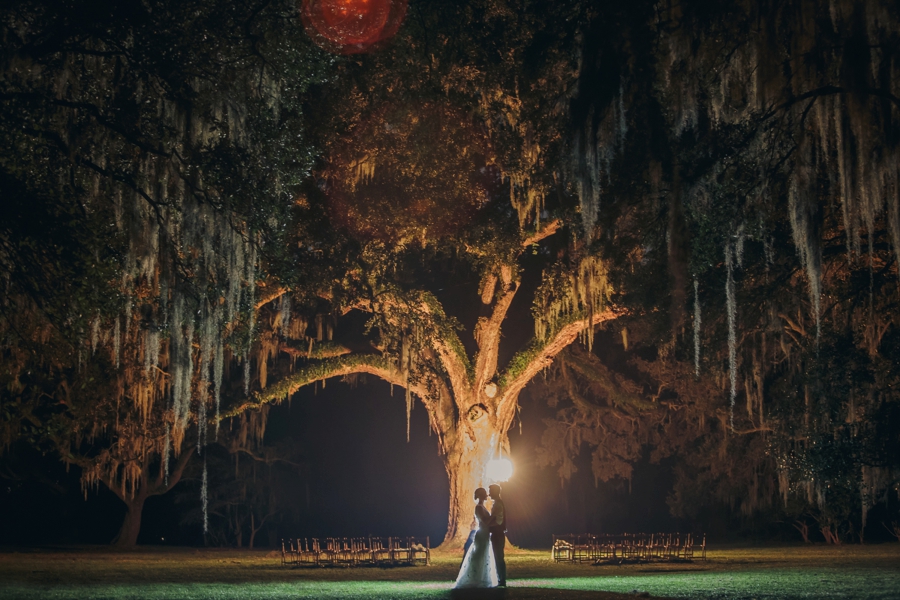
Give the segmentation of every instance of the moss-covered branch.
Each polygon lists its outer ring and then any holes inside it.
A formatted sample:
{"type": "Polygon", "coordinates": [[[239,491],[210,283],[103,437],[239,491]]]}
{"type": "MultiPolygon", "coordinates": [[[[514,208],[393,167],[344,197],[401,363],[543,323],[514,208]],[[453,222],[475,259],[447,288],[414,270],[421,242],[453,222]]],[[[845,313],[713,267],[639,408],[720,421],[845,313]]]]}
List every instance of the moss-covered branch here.
{"type": "Polygon", "coordinates": [[[438,331],[438,345],[445,346],[436,348],[441,354],[448,372],[453,368],[457,369],[461,368],[470,383],[474,377],[474,369],[461,341],[456,333],[458,325],[453,319],[447,317],[442,306],[435,296],[428,292],[422,292],[422,300],[427,310],[434,318],[434,324],[438,331]],[[457,363],[456,365],[449,365],[448,362],[457,363]]]}
{"type": "Polygon", "coordinates": [[[490,317],[479,319],[475,332],[475,338],[478,344],[479,348],[476,358],[475,371],[475,383],[476,389],[481,389],[494,375],[497,368],[497,360],[502,326],[510,306],[519,288],[519,284],[515,271],[515,267],[511,265],[504,265],[499,268],[500,273],[499,280],[502,286],[500,293],[496,294],[496,299],[490,317]]]}
{"type": "Polygon", "coordinates": [[[574,341],[587,327],[593,327],[602,322],[616,318],[621,315],[621,311],[612,308],[608,308],[602,312],[594,315],[590,318],[583,314],[571,315],[557,329],[555,333],[544,340],[534,339],[526,348],[515,355],[500,378],[501,394],[505,397],[512,397],[518,394],[525,385],[542,369],[550,365],[557,354],[574,341]]]}
{"type": "MultiPolygon", "coordinates": [[[[407,382],[391,361],[382,356],[374,354],[352,354],[309,363],[283,379],[261,391],[225,410],[221,414],[221,419],[234,417],[249,409],[257,408],[271,402],[279,402],[306,385],[329,378],[356,373],[369,373],[396,385],[406,386],[407,382]]],[[[416,386],[410,389],[422,398],[425,392],[416,386]]]]}
{"type": "Polygon", "coordinates": [[[540,228],[536,228],[533,232],[528,233],[522,242],[522,247],[526,248],[541,241],[546,238],[551,236],[557,232],[562,225],[561,219],[554,219],[540,228]]]}

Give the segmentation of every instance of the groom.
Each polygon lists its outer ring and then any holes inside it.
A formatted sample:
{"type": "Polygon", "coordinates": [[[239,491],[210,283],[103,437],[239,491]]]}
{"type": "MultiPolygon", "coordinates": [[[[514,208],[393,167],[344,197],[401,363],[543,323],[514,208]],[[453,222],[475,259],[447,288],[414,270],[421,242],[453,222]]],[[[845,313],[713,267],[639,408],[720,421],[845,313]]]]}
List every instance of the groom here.
{"type": "Polygon", "coordinates": [[[500,486],[496,484],[489,485],[489,495],[493,501],[489,526],[490,534],[490,539],[495,559],[498,578],[498,586],[506,587],[506,565],[504,555],[505,542],[506,542],[507,521],[504,504],[501,496],[502,490],[500,486]]]}

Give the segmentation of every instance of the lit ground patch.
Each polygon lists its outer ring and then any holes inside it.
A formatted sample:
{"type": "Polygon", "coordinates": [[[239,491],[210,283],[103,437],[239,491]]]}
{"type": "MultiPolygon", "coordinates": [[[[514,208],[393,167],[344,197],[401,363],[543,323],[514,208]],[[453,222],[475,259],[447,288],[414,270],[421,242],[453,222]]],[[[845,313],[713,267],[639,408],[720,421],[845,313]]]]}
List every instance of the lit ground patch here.
{"type": "Polygon", "coordinates": [[[654,597],[751,600],[794,598],[900,599],[900,543],[881,546],[738,548],[710,552],[709,561],[689,564],[652,564],[602,567],[552,563],[547,552],[518,552],[509,557],[510,589],[454,592],[450,587],[459,565],[459,556],[436,554],[431,567],[383,568],[293,568],[281,566],[279,558],[260,552],[150,548],[128,553],[114,553],[103,547],[74,550],[0,553],[0,597],[28,599],[201,599],[234,600],[371,598],[492,600],[569,599],[620,599],[637,595],[654,597]]]}
{"type": "Polygon", "coordinates": [[[900,573],[863,571],[790,569],[786,570],[702,573],[693,574],[681,573],[669,575],[578,578],[563,578],[517,581],[516,585],[564,590],[599,591],[628,594],[641,593],[662,597],[709,599],[807,599],[818,598],[863,599],[900,599],[900,573]]]}
{"type": "Polygon", "coordinates": [[[440,599],[491,600],[496,599],[525,600],[547,598],[573,599],[578,598],[606,599],[613,600],[628,598],[632,594],[604,593],[595,589],[572,587],[556,589],[550,579],[546,585],[532,586],[517,585],[509,589],[481,590],[451,590],[452,582],[377,582],[373,581],[242,584],[181,584],[167,583],[135,585],[40,586],[15,584],[2,588],[5,597],[27,600],[33,599],[50,600],[77,599],[106,600],[174,600],[178,599],[197,600],[213,599],[220,600],[272,600],[341,599],[354,600],[383,599],[412,600],[440,599]]]}

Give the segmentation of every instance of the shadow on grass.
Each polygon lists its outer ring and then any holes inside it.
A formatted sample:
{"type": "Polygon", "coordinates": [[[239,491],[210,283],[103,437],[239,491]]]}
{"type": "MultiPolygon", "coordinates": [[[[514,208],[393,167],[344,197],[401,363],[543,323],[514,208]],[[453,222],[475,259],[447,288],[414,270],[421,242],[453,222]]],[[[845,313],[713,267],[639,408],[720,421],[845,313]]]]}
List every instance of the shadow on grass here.
{"type": "Polygon", "coordinates": [[[616,600],[620,599],[649,598],[650,594],[626,594],[581,590],[562,590],[534,587],[514,587],[510,588],[490,589],[478,589],[450,590],[448,597],[452,600],[523,600],[556,599],[577,600],[590,598],[595,600],[599,599],[616,600]]]}
{"type": "MultiPolygon", "coordinates": [[[[21,600],[263,600],[372,600],[381,598],[395,600],[536,600],[540,599],[575,600],[617,600],[634,599],[635,595],[612,592],[532,587],[480,590],[451,590],[444,584],[435,582],[422,585],[386,585],[382,584],[305,586],[289,585],[184,585],[162,584],[145,586],[105,585],[66,586],[49,588],[42,586],[0,586],[0,599],[13,598],[21,600]]],[[[651,598],[647,593],[636,595],[641,598],[651,598]]]]}

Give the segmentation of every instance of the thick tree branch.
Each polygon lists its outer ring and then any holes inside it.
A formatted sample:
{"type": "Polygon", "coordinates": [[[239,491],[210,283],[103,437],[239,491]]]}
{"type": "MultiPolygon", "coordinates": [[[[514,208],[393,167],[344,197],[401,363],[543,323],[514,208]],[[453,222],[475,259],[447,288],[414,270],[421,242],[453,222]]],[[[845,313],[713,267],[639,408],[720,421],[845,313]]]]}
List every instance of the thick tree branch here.
{"type": "Polygon", "coordinates": [[[433,349],[441,365],[446,372],[455,399],[461,399],[467,396],[472,374],[472,368],[463,345],[443,311],[442,305],[430,293],[418,291],[418,299],[412,302],[391,292],[380,294],[368,309],[388,316],[392,310],[404,313],[417,312],[428,317],[431,322],[433,331],[429,337],[433,349]]]}
{"type": "MultiPolygon", "coordinates": [[[[426,363],[442,366],[447,375],[446,381],[436,373],[431,373],[415,384],[386,356],[375,354],[352,354],[349,348],[333,342],[308,342],[286,341],[280,344],[279,351],[313,360],[303,368],[250,398],[221,413],[220,419],[231,418],[249,409],[258,408],[269,402],[277,402],[289,396],[305,385],[332,377],[358,373],[372,374],[392,384],[407,388],[427,406],[431,426],[438,436],[440,452],[446,452],[447,444],[452,444],[456,434],[456,416],[461,409],[458,403],[469,397],[469,387],[472,376],[472,368],[461,341],[435,298],[426,292],[418,291],[418,300],[411,301],[391,292],[382,293],[374,299],[360,299],[343,309],[343,314],[356,310],[371,313],[379,313],[395,325],[399,320],[389,314],[393,312],[400,314],[414,312],[427,317],[431,324],[430,347],[425,347],[426,363]]],[[[264,286],[255,308],[259,309],[286,293],[286,289],[276,284],[264,286]]],[[[498,318],[501,322],[515,291],[514,286],[498,318]]],[[[496,369],[496,355],[495,351],[491,371],[496,369]]],[[[326,299],[332,299],[326,294],[319,294],[326,299]]]]}
{"type": "Polygon", "coordinates": [[[289,291],[280,285],[266,281],[266,284],[258,286],[257,288],[259,296],[257,299],[255,306],[257,311],[270,302],[282,296],[289,291]]]}
{"type": "Polygon", "coordinates": [[[451,389],[455,399],[461,399],[465,397],[469,388],[470,374],[470,366],[463,345],[454,332],[450,331],[445,331],[442,336],[438,336],[432,340],[432,345],[442,365],[447,373],[451,389]]]}
{"type": "Polygon", "coordinates": [[[430,293],[416,290],[409,293],[417,297],[411,300],[391,291],[383,292],[371,300],[361,300],[352,305],[351,309],[383,315],[388,321],[398,325],[398,320],[394,315],[416,313],[420,316],[426,316],[431,322],[433,331],[430,337],[431,345],[441,365],[447,373],[454,397],[463,397],[468,389],[472,368],[461,341],[451,325],[447,324],[447,318],[439,302],[430,293]]]}
{"type": "Polygon", "coordinates": [[[194,453],[195,447],[192,443],[190,446],[181,453],[174,467],[170,469],[167,486],[165,483],[159,488],[149,491],[148,495],[160,495],[165,493],[172,489],[180,480],[187,465],[194,453]]]}
{"type": "Polygon", "coordinates": [[[353,354],[319,361],[312,362],[276,383],[259,392],[242,402],[222,412],[220,419],[232,418],[247,410],[258,408],[267,403],[280,401],[288,397],[305,385],[332,377],[362,373],[372,374],[392,384],[404,387],[409,386],[409,390],[424,401],[428,401],[427,389],[418,384],[408,382],[406,378],[392,362],[383,356],[372,354],[353,354]]]}
{"type": "Polygon", "coordinates": [[[492,379],[497,368],[497,361],[502,324],[506,317],[509,308],[519,288],[519,282],[513,279],[512,266],[502,265],[500,275],[500,281],[504,288],[494,306],[490,318],[479,318],[474,334],[479,347],[475,362],[475,389],[478,394],[483,390],[486,383],[492,379]]]}
{"type": "MultiPolygon", "coordinates": [[[[498,280],[502,288],[491,312],[490,317],[479,319],[474,333],[479,349],[475,361],[475,389],[478,394],[484,389],[485,384],[492,379],[496,371],[502,325],[519,287],[515,265],[500,265],[499,272],[490,272],[483,281],[481,295],[483,304],[490,304],[494,297],[498,280]]],[[[541,241],[554,234],[561,228],[560,219],[554,219],[522,241],[522,248],[526,248],[541,241]]]]}
{"type": "Polygon", "coordinates": [[[554,335],[544,342],[535,341],[526,349],[514,356],[500,380],[500,400],[497,411],[501,423],[507,424],[512,422],[519,393],[541,370],[552,364],[553,360],[563,349],[576,340],[579,334],[589,327],[594,327],[600,323],[620,317],[623,311],[613,308],[608,308],[602,312],[595,315],[591,318],[578,318],[561,327],[554,335]]]}
{"type": "Polygon", "coordinates": [[[541,241],[554,234],[559,230],[562,224],[559,219],[554,219],[546,224],[543,228],[525,238],[522,242],[522,247],[526,248],[541,241]]]}

